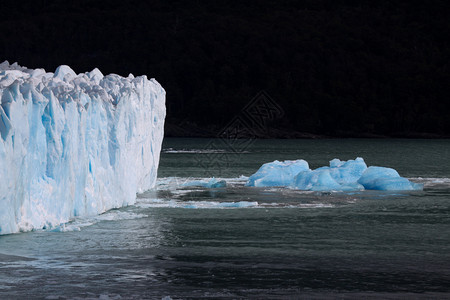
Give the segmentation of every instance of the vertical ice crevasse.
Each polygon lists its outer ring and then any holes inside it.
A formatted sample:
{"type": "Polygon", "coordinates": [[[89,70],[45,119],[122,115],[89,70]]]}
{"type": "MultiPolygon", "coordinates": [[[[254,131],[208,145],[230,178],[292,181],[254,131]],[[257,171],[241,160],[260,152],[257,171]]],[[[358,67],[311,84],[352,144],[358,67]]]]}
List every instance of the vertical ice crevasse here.
{"type": "Polygon", "coordinates": [[[104,76],[98,69],[77,75],[70,67],[62,65],[53,73],[40,69],[30,69],[6,62],[0,63],[0,234],[5,234],[50,227],[66,222],[75,216],[99,214],[107,210],[133,204],[137,193],[150,189],[155,185],[163,136],[165,113],[165,91],[157,81],[143,76],[135,77],[131,75],[125,78],[114,74],[104,76]]]}

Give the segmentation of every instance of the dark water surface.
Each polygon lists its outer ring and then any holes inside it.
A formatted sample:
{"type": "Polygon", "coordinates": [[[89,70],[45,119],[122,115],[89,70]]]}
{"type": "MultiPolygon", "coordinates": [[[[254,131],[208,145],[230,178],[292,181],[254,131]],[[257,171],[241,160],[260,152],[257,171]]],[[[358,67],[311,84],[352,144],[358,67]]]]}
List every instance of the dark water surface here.
{"type": "Polygon", "coordinates": [[[203,151],[209,140],[195,139],[165,139],[157,190],[140,195],[136,205],[108,212],[98,217],[78,219],[52,231],[42,231],[0,236],[0,299],[169,299],[204,298],[339,299],[441,299],[450,298],[450,140],[269,140],[252,142],[243,153],[235,154],[228,148],[203,151]],[[279,188],[244,188],[245,178],[239,175],[249,176],[265,161],[306,158],[312,168],[326,165],[332,158],[353,159],[359,155],[369,164],[396,168],[401,175],[425,184],[425,191],[413,192],[310,193],[279,188]],[[226,178],[227,188],[207,189],[181,186],[187,181],[206,177],[215,168],[218,177],[226,178]],[[199,164],[202,160],[216,161],[211,167],[199,164]],[[216,153],[223,158],[214,160],[216,153]]]}

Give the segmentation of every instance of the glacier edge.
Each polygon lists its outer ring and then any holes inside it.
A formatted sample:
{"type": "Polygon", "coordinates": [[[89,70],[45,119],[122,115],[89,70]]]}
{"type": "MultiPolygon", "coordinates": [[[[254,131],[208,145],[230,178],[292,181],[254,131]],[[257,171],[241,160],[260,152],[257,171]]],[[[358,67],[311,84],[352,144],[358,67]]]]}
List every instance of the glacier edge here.
{"type": "Polygon", "coordinates": [[[130,74],[127,78],[112,74],[105,76],[97,69],[77,75],[70,67],[62,65],[53,74],[41,69],[28,69],[6,61],[0,64],[0,234],[5,234],[51,227],[70,221],[73,217],[99,214],[111,209],[133,204],[137,193],[150,189],[155,185],[163,136],[165,113],[165,91],[157,81],[143,76],[135,77],[130,74]]]}

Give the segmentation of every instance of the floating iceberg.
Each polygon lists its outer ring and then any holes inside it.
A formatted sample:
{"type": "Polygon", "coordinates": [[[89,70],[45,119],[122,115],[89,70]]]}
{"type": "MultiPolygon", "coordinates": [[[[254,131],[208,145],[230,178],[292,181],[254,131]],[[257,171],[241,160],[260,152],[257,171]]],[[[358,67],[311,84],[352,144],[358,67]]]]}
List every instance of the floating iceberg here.
{"type": "Polygon", "coordinates": [[[289,160],[282,162],[276,160],[276,161],[264,164],[260,168],[256,173],[249,177],[248,182],[245,184],[248,186],[265,187],[270,186],[275,187],[286,186],[290,186],[293,182],[295,175],[301,172],[309,169],[308,163],[304,160],[299,160],[291,161],[289,160]]]}
{"type": "Polygon", "coordinates": [[[371,166],[365,171],[359,179],[358,182],[366,188],[364,189],[379,190],[423,190],[423,185],[409,181],[409,180],[400,176],[397,171],[391,168],[371,166]]]}
{"type": "Polygon", "coordinates": [[[330,163],[330,167],[322,167],[315,170],[307,170],[299,173],[295,176],[293,185],[290,186],[302,190],[323,191],[327,191],[331,190],[342,191],[365,190],[363,186],[357,182],[363,173],[367,168],[367,166],[362,158],[356,158],[355,160],[341,161],[338,159],[333,159],[330,163]]]}
{"type": "Polygon", "coordinates": [[[4,234],[56,226],[78,216],[96,215],[111,209],[135,203],[136,193],[151,189],[155,184],[163,135],[165,112],[165,91],[158,82],[145,76],[135,77],[131,74],[126,78],[113,74],[105,76],[97,69],[77,75],[69,66],[59,66],[53,75],[40,68],[34,70],[5,62],[0,65],[0,234],[4,234]]]}
{"type": "Polygon", "coordinates": [[[301,190],[322,191],[358,191],[366,189],[377,190],[423,190],[423,185],[412,182],[405,178],[401,177],[396,170],[390,168],[378,167],[368,167],[362,158],[357,157],[355,160],[341,161],[338,159],[333,159],[330,163],[329,167],[323,167],[313,170],[309,169],[307,161],[302,160],[281,162],[277,161],[264,164],[256,173],[249,177],[246,186],[275,187],[283,186],[301,190]]]}

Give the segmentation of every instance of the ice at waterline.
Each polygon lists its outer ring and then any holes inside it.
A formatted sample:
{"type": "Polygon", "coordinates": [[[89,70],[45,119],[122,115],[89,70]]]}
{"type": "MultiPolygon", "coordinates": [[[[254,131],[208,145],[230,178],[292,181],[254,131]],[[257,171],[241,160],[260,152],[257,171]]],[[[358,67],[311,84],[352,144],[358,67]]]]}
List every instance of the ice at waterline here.
{"type": "Polygon", "coordinates": [[[400,191],[409,190],[423,190],[423,185],[409,181],[408,179],[401,177],[397,171],[391,168],[372,166],[368,167],[362,158],[359,157],[354,160],[342,161],[338,159],[334,159],[330,161],[330,165],[311,170],[308,163],[304,160],[286,161],[282,162],[276,161],[264,164],[259,170],[248,179],[247,186],[266,187],[288,187],[300,190],[323,191],[344,191],[373,190],[386,190],[391,191],[396,190],[400,191]]]}
{"type": "MultiPolygon", "coordinates": [[[[0,234],[44,228],[50,228],[69,221],[76,216],[96,215],[110,209],[135,203],[136,193],[151,189],[155,184],[161,147],[165,114],[165,91],[154,79],[148,80],[145,76],[135,77],[131,74],[126,78],[113,74],[105,76],[97,69],[78,75],[67,66],[59,66],[54,74],[41,69],[34,70],[5,62],[0,65],[0,234]]],[[[384,190],[420,190],[424,187],[401,177],[394,169],[379,167],[368,167],[362,158],[347,161],[332,160],[329,166],[311,170],[305,160],[266,163],[248,179],[247,186],[282,186],[301,190],[324,191],[348,191],[369,189],[384,190]]],[[[226,187],[226,181],[211,180],[189,182],[184,186],[199,186],[205,188],[217,188],[226,187]]]]}
{"type": "Polygon", "coordinates": [[[163,134],[165,114],[165,91],[157,81],[143,76],[135,77],[131,74],[126,78],[113,74],[105,76],[97,69],[86,73],[76,74],[70,67],[62,65],[53,74],[42,69],[30,69],[6,62],[0,63],[0,234],[12,233],[55,226],[67,222],[76,216],[96,215],[111,209],[135,203],[136,194],[154,187],[156,179],[163,134]]]}

